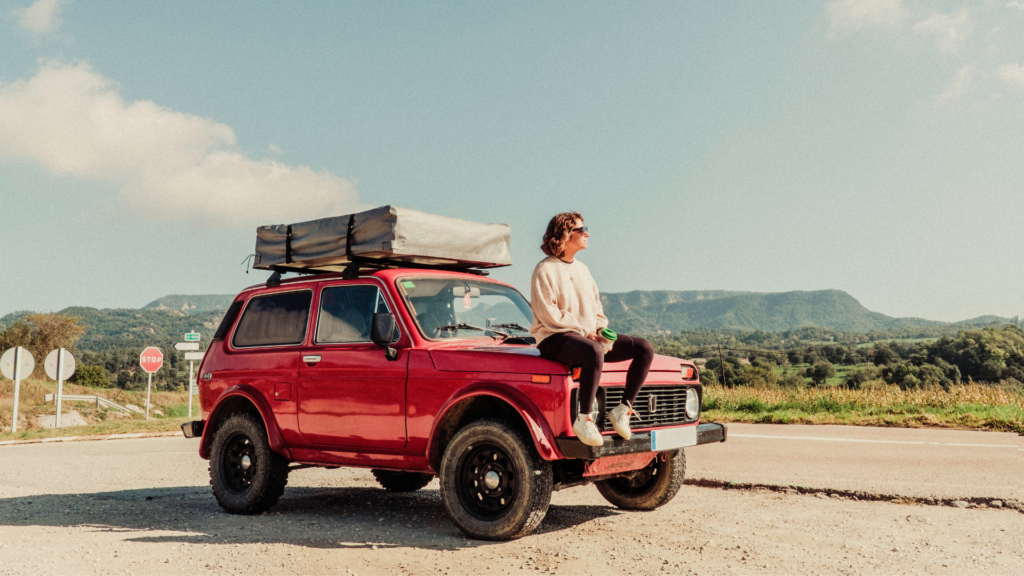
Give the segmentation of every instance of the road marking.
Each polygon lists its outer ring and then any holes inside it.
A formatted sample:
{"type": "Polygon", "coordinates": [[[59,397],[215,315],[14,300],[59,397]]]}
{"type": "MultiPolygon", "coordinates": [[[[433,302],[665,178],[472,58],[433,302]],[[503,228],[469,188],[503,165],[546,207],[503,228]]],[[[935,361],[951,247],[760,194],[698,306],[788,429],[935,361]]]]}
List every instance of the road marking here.
{"type": "Polygon", "coordinates": [[[734,433],[730,432],[727,437],[732,438],[738,437],[749,438],[779,439],[800,440],[810,440],[840,442],[875,443],[890,444],[923,445],[974,447],[1015,448],[1019,450],[1024,451],[1015,445],[968,444],[966,443],[946,443],[911,441],[877,440],[845,438],[823,437],[784,436],[766,435],[744,434],[734,433]]]}
{"type": "Polygon", "coordinates": [[[190,451],[170,452],[158,452],[142,453],[138,455],[158,455],[179,454],[198,455],[198,450],[194,451],[190,451]]]}

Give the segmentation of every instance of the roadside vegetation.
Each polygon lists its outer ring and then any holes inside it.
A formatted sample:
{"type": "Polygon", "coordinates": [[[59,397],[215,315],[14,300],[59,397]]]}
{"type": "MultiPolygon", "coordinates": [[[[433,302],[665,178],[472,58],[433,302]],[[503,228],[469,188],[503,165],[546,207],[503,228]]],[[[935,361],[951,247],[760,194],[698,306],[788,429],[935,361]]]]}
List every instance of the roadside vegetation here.
{"type": "MultiPolygon", "coordinates": [[[[127,412],[97,406],[94,402],[64,401],[62,411],[62,421],[67,423],[70,413],[76,413],[86,422],[86,426],[68,426],[56,430],[41,427],[37,420],[39,416],[52,416],[56,413],[55,402],[44,400],[47,394],[56,394],[57,382],[32,379],[22,381],[19,396],[19,423],[17,433],[11,433],[14,381],[0,378],[0,440],[15,440],[67,436],[173,431],[180,430],[180,425],[188,419],[187,394],[183,391],[155,391],[152,395],[151,419],[146,421],[145,414],[146,391],[128,391],[116,389],[91,388],[65,382],[63,394],[97,395],[122,406],[140,410],[127,412]]],[[[194,399],[193,415],[198,416],[198,401],[194,399]]]]}
{"type": "Polygon", "coordinates": [[[705,387],[704,407],[706,418],[727,422],[792,423],[916,427],[925,426],[1024,432],[1024,329],[1012,325],[968,330],[935,338],[880,339],[874,342],[814,343],[792,337],[787,348],[779,338],[773,350],[736,340],[727,348],[690,346],[692,352],[679,345],[679,339],[657,348],[659,352],[682,357],[704,358],[701,377],[705,387]]]}
{"type": "MultiPolygon", "coordinates": [[[[948,326],[875,330],[864,334],[811,327],[782,332],[699,330],[649,336],[658,354],[697,359],[705,389],[705,418],[728,422],[764,422],[916,427],[921,426],[1024,431],[1024,329],[1013,325],[965,329],[950,334],[948,326]]],[[[10,314],[0,328],[0,352],[14,346],[25,346],[36,357],[37,371],[22,384],[17,438],[177,430],[187,413],[187,365],[171,347],[177,333],[201,318],[186,318],[176,311],[101,311],[82,309],[83,317],[60,314],[10,314]],[[56,413],[53,402],[46,403],[43,395],[56,393],[56,384],[43,375],[42,363],[50,349],[66,347],[79,358],[76,373],[65,386],[66,393],[101,396],[124,406],[145,407],[146,379],[138,364],[139,351],[154,337],[164,338],[165,364],[153,379],[153,419],[147,422],[141,414],[97,409],[94,404],[67,402],[64,412],[76,410],[89,426],[48,430],[38,427],[36,416],[56,413]],[[111,320],[123,316],[138,324],[120,335],[111,320]],[[145,323],[157,321],[155,330],[145,323]]],[[[14,382],[0,378],[0,439],[10,439],[14,382]]],[[[203,326],[207,330],[218,318],[212,313],[203,326]]]]}
{"type": "Polygon", "coordinates": [[[744,386],[727,387],[719,385],[705,386],[702,419],[720,422],[768,423],[783,424],[829,424],[909,428],[930,427],[1017,432],[1024,435],[1024,395],[1019,388],[981,384],[954,385],[947,388],[937,387],[906,389],[876,379],[857,389],[835,386],[797,388],[744,386]]]}

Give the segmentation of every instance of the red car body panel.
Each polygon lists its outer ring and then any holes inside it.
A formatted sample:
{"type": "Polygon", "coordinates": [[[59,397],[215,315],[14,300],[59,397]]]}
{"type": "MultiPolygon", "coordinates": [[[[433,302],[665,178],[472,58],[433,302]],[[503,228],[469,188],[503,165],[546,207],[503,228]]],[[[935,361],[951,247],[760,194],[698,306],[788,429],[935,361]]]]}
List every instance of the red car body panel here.
{"type": "MultiPolygon", "coordinates": [[[[220,396],[217,406],[211,414],[211,417],[216,418],[218,409],[231,409],[231,400],[243,399],[256,407],[265,425],[271,450],[286,458],[290,458],[289,448],[286,444],[272,410],[262,393],[253,387],[245,384],[239,384],[229,388],[220,396]]],[[[208,430],[204,430],[200,445],[200,456],[208,459],[213,439],[213,435],[208,430]]]]}
{"type": "MultiPolygon", "coordinates": [[[[295,462],[435,472],[428,461],[441,424],[454,407],[471,398],[491,397],[507,404],[522,418],[540,455],[547,460],[562,459],[555,437],[572,436],[570,400],[575,383],[570,379],[568,366],[541,358],[535,346],[502,344],[499,338],[485,338],[433,340],[423,337],[398,294],[395,283],[402,278],[445,277],[508,284],[470,274],[446,271],[400,269],[379,271],[348,281],[335,273],[286,280],[272,289],[262,285],[249,287],[235,299],[247,303],[252,297],[269,293],[312,290],[313,296],[304,339],[300,344],[262,348],[237,348],[231,342],[241,311],[225,339],[212,342],[200,366],[200,403],[203,422],[216,422],[222,408],[232,402],[249,401],[264,420],[273,450],[295,462]],[[373,344],[317,344],[316,331],[321,291],[326,287],[357,284],[372,285],[381,288],[401,335],[393,345],[398,352],[397,361],[387,361],[381,348],[373,344]],[[319,355],[316,363],[303,360],[319,355]]],[[[697,379],[683,382],[680,367],[692,362],[656,355],[645,386],[686,384],[700,387],[697,379]]],[[[605,364],[601,385],[623,385],[628,362],[605,364]]],[[[213,427],[205,426],[200,454],[208,459],[213,427]]]]}

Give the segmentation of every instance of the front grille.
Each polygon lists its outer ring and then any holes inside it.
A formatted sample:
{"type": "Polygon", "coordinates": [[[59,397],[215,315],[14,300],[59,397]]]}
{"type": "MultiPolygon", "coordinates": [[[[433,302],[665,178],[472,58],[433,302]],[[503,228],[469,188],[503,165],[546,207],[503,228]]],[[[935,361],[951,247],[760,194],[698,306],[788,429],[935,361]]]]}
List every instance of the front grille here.
{"type": "MultiPolygon", "coordinates": [[[[678,425],[694,422],[696,419],[691,420],[686,418],[685,412],[686,390],[692,386],[644,386],[640,391],[634,404],[634,409],[639,417],[633,416],[630,422],[631,428],[637,429],[678,425]],[[654,412],[651,411],[651,398],[654,398],[654,412]]],[[[613,427],[606,417],[606,412],[619,404],[624,393],[624,387],[599,387],[594,407],[598,413],[595,418],[597,426],[604,431],[612,431],[613,427]]],[[[574,420],[578,409],[578,387],[572,391],[572,416],[574,420]]],[[[693,387],[699,396],[701,392],[700,387],[693,387]]]]}

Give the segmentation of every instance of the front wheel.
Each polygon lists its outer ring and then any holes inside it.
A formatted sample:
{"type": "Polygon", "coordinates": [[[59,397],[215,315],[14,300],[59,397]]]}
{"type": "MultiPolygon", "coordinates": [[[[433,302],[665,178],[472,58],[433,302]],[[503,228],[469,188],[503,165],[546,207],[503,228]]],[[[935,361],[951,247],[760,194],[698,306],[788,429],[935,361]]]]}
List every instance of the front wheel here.
{"type": "Polygon", "coordinates": [[[636,472],[631,476],[622,476],[595,482],[597,489],[606,500],[617,507],[628,510],[652,510],[666,504],[674,498],[683,484],[685,472],[685,452],[681,449],[676,451],[659,454],[647,467],[636,472]]]}
{"type": "Polygon", "coordinates": [[[218,502],[223,509],[233,514],[258,514],[272,507],[283,493],[289,472],[288,461],[271,450],[263,424],[258,417],[248,414],[237,414],[229,418],[217,429],[212,443],[209,469],[212,489],[218,502]]]}
{"type": "Polygon", "coordinates": [[[552,487],[552,466],[537,454],[531,439],[501,421],[481,420],[470,424],[457,433],[445,450],[440,469],[441,494],[446,512],[459,529],[472,538],[487,540],[512,540],[528,534],[539,525],[545,516],[550,502],[552,487]]]}

